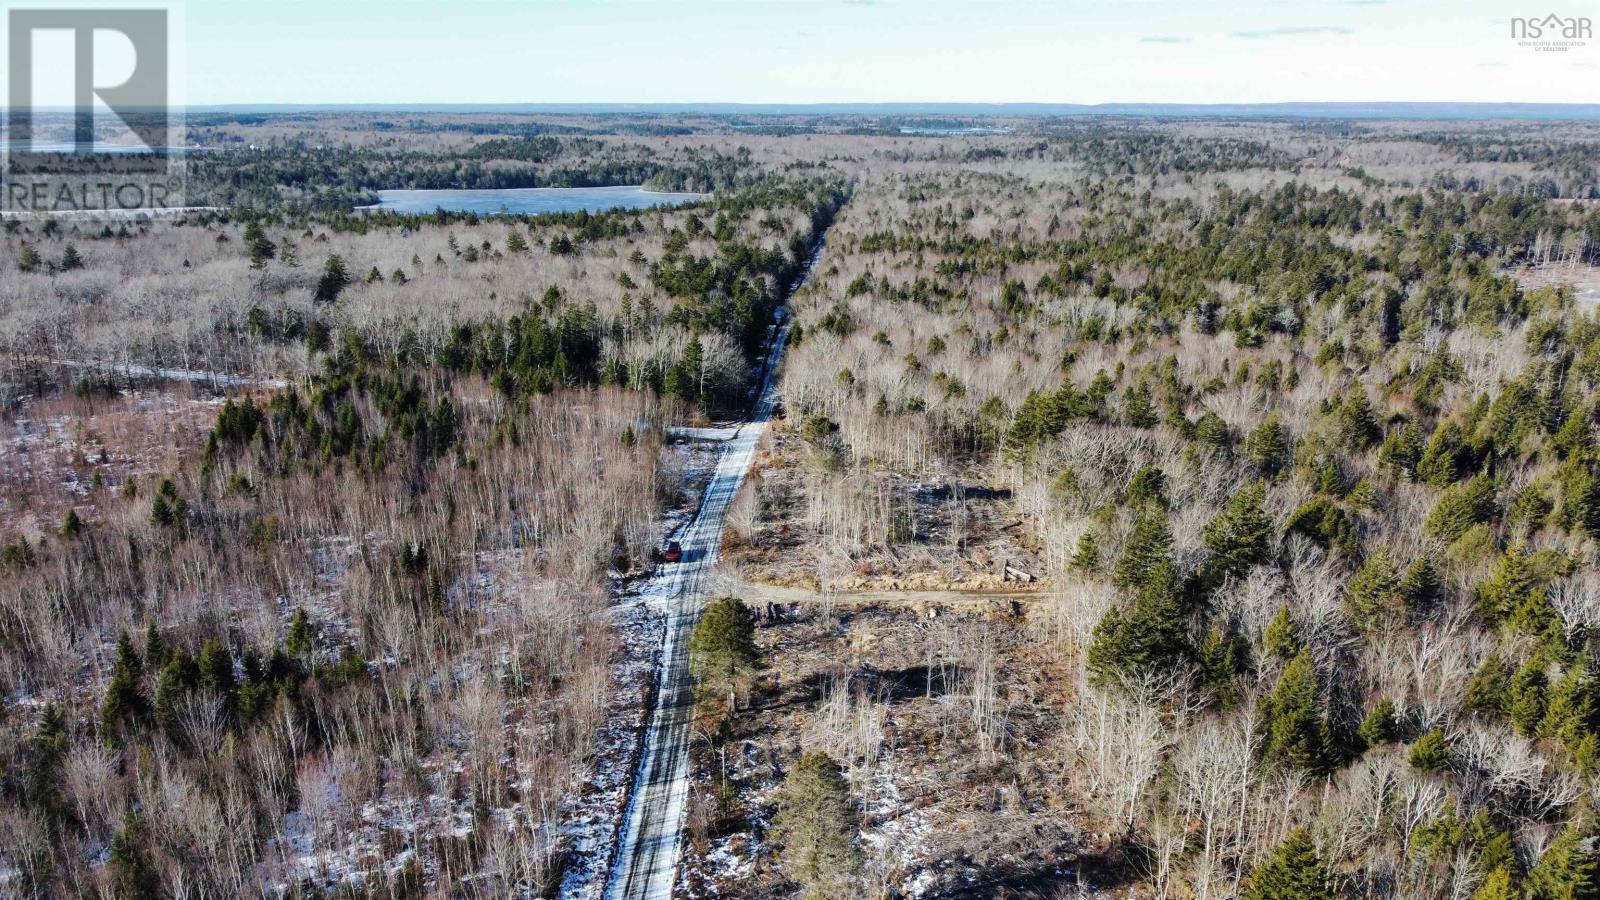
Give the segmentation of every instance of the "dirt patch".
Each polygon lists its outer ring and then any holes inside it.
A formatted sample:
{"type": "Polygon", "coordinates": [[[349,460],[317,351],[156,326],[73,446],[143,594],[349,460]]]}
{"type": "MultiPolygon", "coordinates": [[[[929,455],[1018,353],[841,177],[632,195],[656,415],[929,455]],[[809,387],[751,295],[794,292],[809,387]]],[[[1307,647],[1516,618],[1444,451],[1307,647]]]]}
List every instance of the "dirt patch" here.
{"type": "Polygon", "coordinates": [[[684,897],[782,897],[790,891],[768,833],[783,775],[805,750],[825,750],[843,764],[863,809],[864,896],[1017,896],[1019,891],[1075,882],[1084,842],[1070,798],[1058,792],[1060,711],[1064,706],[1053,656],[1028,639],[1006,603],[948,609],[932,618],[913,605],[866,601],[831,609],[804,603],[763,605],[759,642],[771,664],[746,708],[720,727],[710,715],[697,743],[698,772],[682,886],[684,897]],[[725,769],[730,787],[720,799],[713,789],[725,769]]]}
{"type": "Polygon", "coordinates": [[[1527,266],[1514,270],[1511,274],[1525,290],[1534,290],[1548,286],[1572,285],[1579,307],[1590,311],[1600,306],[1600,266],[1581,265],[1576,263],[1557,262],[1541,266],[1527,266]]]}
{"type": "Polygon", "coordinates": [[[11,412],[0,426],[0,536],[9,541],[21,536],[33,541],[56,532],[69,509],[76,509],[80,518],[91,525],[102,516],[101,504],[114,498],[127,480],[144,481],[175,470],[183,460],[200,456],[206,432],[214,425],[222,399],[194,386],[176,385],[168,389],[124,390],[113,395],[27,400],[11,412]]]}
{"type": "Polygon", "coordinates": [[[832,469],[789,427],[774,427],[772,439],[732,512],[723,550],[724,568],[741,579],[765,584],[826,591],[992,591],[1037,585],[1042,565],[1019,506],[1008,490],[987,484],[975,473],[936,482],[864,466],[846,471],[832,469]]]}

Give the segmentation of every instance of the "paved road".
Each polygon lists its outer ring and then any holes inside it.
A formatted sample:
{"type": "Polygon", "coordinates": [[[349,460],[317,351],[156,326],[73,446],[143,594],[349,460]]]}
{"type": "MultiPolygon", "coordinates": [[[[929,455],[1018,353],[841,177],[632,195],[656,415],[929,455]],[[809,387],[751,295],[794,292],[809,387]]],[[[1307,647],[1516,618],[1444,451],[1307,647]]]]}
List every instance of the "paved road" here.
{"type": "MultiPolygon", "coordinates": [[[[774,332],[759,393],[750,420],[736,429],[723,445],[717,467],[694,519],[677,534],[685,556],[679,563],[665,565],[658,577],[665,583],[648,591],[663,601],[668,620],[657,676],[658,695],[650,717],[605,896],[607,900],[670,900],[674,886],[690,780],[688,763],[693,707],[692,679],[688,671],[687,641],[705,602],[699,592],[716,562],[727,510],[738,491],[776,404],[776,375],[789,332],[787,318],[774,332]]],[[[805,275],[790,290],[798,289],[805,275]]]]}

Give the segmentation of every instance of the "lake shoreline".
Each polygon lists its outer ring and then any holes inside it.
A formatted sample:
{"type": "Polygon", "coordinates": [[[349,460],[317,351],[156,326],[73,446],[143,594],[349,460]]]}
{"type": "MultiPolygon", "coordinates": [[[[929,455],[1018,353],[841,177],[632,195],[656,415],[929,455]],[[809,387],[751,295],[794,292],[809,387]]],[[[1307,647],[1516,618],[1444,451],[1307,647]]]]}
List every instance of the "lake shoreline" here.
{"type": "Polygon", "coordinates": [[[705,201],[714,195],[707,193],[654,190],[640,185],[610,185],[594,187],[553,187],[462,189],[389,189],[377,191],[379,203],[353,207],[357,211],[385,210],[404,215],[429,215],[439,210],[488,216],[497,215],[539,215],[585,211],[596,213],[617,210],[637,210],[684,206],[705,201]]]}

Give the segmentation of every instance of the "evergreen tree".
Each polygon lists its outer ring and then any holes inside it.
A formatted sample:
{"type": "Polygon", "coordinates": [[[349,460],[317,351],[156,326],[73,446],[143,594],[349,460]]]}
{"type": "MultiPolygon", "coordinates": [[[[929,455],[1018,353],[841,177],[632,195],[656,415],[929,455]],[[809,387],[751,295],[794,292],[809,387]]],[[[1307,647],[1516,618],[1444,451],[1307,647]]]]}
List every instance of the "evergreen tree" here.
{"type": "Polygon", "coordinates": [[[67,244],[64,250],[62,258],[59,264],[60,270],[64,272],[83,268],[84,262],[81,256],[73,244],[67,244]]]}
{"type": "Polygon", "coordinates": [[[117,646],[117,657],[112,678],[102,705],[101,714],[102,727],[108,740],[122,722],[142,718],[148,707],[141,689],[140,678],[143,666],[126,631],[121,631],[117,646]]]}
{"type": "Polygon", "coordinates": [[[774,832],[784,873],[804,888],[806,897],[821,900],[845,900],[859,896],[854,881],[862,859],[858,842],[860,814],[839,765],[824,752],[809,752],[804,755],[786,777],[779,793],[774,832]]]}
{"type": "Polygon", "coordinates": [[[40,255],[34,247],[27,243],[23,243],[20,250],[17,263],[20,271],[25,272],[35,272],[42,263],[40,255]]]}
{"type": "Polygon", "coordinates": [[[1160,419],[1155,409],[1148,386],[1142,381],[1126,393],[1124,400],[1124,421],[1131,426],[1141,428],[1150,428],[1159,423],[1160,419]]]}
{"type": "Polygon", "coordinates": [[[1265,477],[1275,476],[1286,468],[1289,460],[1288,434],[1276,416],[1266,419],[1247,436],[1245,444],[1245,458],[1265,477]]]}
{"type": "Polygon", "coordinates": [[[252,220],[246,227],[243,238],[249,257],[252,269],[263,269],[267,262],[275,258],[277,251],[276,245],[268,239],[257,221],[252,220]]]}
{"type": "Polygon", "coordinates": [[[1174,567],[1170,560],[1162,560],[1155,565],[1129,609],[1110,609],[1095,627],[1088,653],[1088,666],[1098,681],[1106,682],[1118,675],[1137,679],[1173,670],[1185,664],[1192,653],[1188,633],[1187,614],[1174,567]]]}
{"type": "Polygon", "coordinates": [[[1329,885],[1330,873],[1319,855],[1308,831],[1301,827],[1290,833],[1262,865],[1252,872],[1242,895],[1245,900],[1335,900],[1336,896],[1329,885]]]}
{"type": "Polygon", "coordinates": [[[187,502],[178,495],[175,484],[169,479],[162,479],[156,496],[152,502],[151,517],[152,524],[161,528],[173,530],[182,533],[186,525],[188,509],[187,502]]]}
{"type": "Polygon", "coordinates": [[[1357,388],[1349,393],[1337,410],[1337,419],[1340,436],[1344,443],[1353,449],[1364,450],[1376,443],[1381,433],[1376,414],[1364,390],[1357,388]]]}
{"type": "Polygon", "coordinates": [[[198,659],[199,681],[200,687],[226,697],[231,697],[237,686],[234,668],[234,659],[227,645],[216,639],[209,639],[203,645],[198,659]]]}
{"type": "Polygon", "coordinates": [[[1265,561],[1270,550],[1273,529],[1271,520],[1263,511],[1264,487],[1259,481],[1233,494],[1227,507],[1208,524],[1204,532],[1205,543],[1210,553],[1207,563],[1208,575],[1217,579],[1243,576],[1252,566],[1265,561]]]}
{"type": "Polygon", "coordinates": [[[518,228],[513,227],[508,234],[506,241],[506,248],[508,253],[515,254],[521,254],[527,252],[530,247],[518,228]]]}
{"type": "Polygon", "coordinates": [[[83,531],[83,524],[74,507],[69,509],[58,532],[59,537],[70,539],[78,537],[83,531]]]}
{"type": "Polygon", "coordinates": [[[1168,504],[1166,493],[1167,476],[1159,467],[1150,466],[1140,469],[1130,481],[1125,492],[1127,505],[1136,509],[1141,509],[1147,505],[1152,504],[1165,508],[1168,504]]]}
{"type": "Polygon", "coordinates": [[[1445,488],[1457,481],[1462,475],[1462,454],[1460,426],[1454,422],[1440,422],[1415,465],[1415,479],[1433,487],[1445,488]]]}
{"type": "Polygon", "coordinates": [[[318,304],[330,304],[336,301],[344,289],[349,285],[351,280],[342,257],[336,254],[328,258],[316,286],[313,299],[318,304]]]}
{"type": "Polygon", "coordinates": [[[1379,457],[1381,463],[1397,471],[1407,478],[1414,479],[1417,474],[1417,467],[1423,454],[1424,446],[1420,429],[1414,421],[1407,421],[1401,428],[1389,431],[1380,450],[1379,457]]]}
{"type": "Polygon", "coordinates": [[[1490,872],[1473,895],[1472,900],[1519,900],[1521,893],[1514,887],[1510,868],[1506,866],[1498,866],[1490,872]]]}
{"type": "Polygon", "coordinates": [[[285,643],[285,651],[303,662],[309,662],[315,648],[313,628],[303,607],[298,607],[292,616],[285,643]]]}
{"type": "Polygon", "coordinates": [[[1141,586],[1145,583],[1158,564],[1169,561],[1173,545],[1173,538],[1164,512],[1158,508],[1147,507],[1140,514],[1113,571],[1113,583],[1124,588],[1141,586]]]}
{"type": "Polygon", "coordinates": [[[167,648],[158,628],[153,619],[147,623],[145,634],[145,646],[144,663],[152,671],[159,671],[165,664],[167,660],[167,648]]]}
{"type": "Polygon", "coordinates": [[[69,743],[65,717],[60,707],[53,703],[48,703],[43,708],[30,743],[31,758],[26,761],[30,771],[28,796],[33,806],[53,813],[58,811],[63,801],[61,793],[61,769],[69,743]]]}
{"type": "Polygon", "coordinates": [[[1425,522],[1425,532],[1448,542],[1454,542],[1475,525],[1491,521],[1497,512],[1493,482],[1481,475],[1463,483],[1451,486],[1441,496],[1425,522]]]}
{"type": "Polygon", "coordinates": [[[156,720],[164,728],[170,730],[176,728],[178,714],[184,699],[199,683],[199,671],[192,656],[182,648],[178,648],[169,655],[167,663],[158,677],[153,703],[156,720]]]}
{"type": "Polygon", "coordinates": [[[1573,822],[1565,827],[1545,851],[1529,874],[1528,883],[1530,900],[1597,900],[1600,896],[1600,872],[1597,873],[1596,838],[1583,826],[1573,822]]]}
{"type": "Polygon", "coordinates": [[[1497,718],[1506,714],[1510,702],[1507,687],[1512,674],[1511,668],[1498,653],[1490,653],[1467,684],[1463,698],[1463,708],[1485,718],[1497,718]]]}
{"type": "Polygon", "coordinates": [[[148,840],[142,821],[138,814],[130,811],[115,834],[109,852],[109,862],[113,879],[113,890],[117,900],[156,900],[160,897],[159,880],[144,858],[143,849],[148,840]]]}
{"type": "Polygon", "coordinates": [[[1320,682],[1310,650],[1306,648],[1301,650],[1285,669],[1278,683],[1265,700],[1266,749],[1269,756],[1286,765],[1314,773],[1324,772],[1329,762],[1327,725],[1323,714],[1320,682]]]}
{"type": "Polygon", "coordinates": [[[689,639],[690,669],[706,690],[728,693],[730,709],[737,709],[737,692],[749,683],[760,667],[760,654],[755,642],[755,617],[742,601],[734,597],[723,597],[707,606],[689,639]]]}
{"type": "Polygon", "coordinates": [[[1303,645],[1299,629],[1292,616],[1288,606],[1284,605],[1280,607],[1266,628],[1264,638],[1265,647],[1269,653],[1284,659],[1292,659],[1301,652],[1303,645]]]}
{"type": "Polygon", "coordinates": [[[1368,557],[1347,584],[1346,594],[1353,621],[1361,627],[1369,628],[1404,616],[1404,603],[1401,593],[1401,578],[1387,549],[1380,547],[1368,557]]]}
{"type": "Polygon", "coordinates": [[[1358,729],[1358,736],[1366,747],[1375,747],[1391,743],[1398,739],[1399,723],[1394,702],[1385,696],[1364,718],[1358,729]]]}
{"type": "Polygon", "coordinates": [[[1220,451],[1226,451],[1231,443],[1231,435],[1225,422],[1215,412],[1207,409],[1196,425],[1196,437],[1202,442],[1220,451]]]}
{"type": "Polygon", "coordinates": [[[1448,744],[1443,731],[1439,729],[1433,729],[1420,736],[1411,746],[1408,755],[1408,762],[1413,768],[1426,772],[1444,771],[1450,765],[1450,754],[1448,744]]]}
{"type": "Polygon", "coordinates": [[[1600,722],[1600,702],[1596,696],[1596,685],[1587,662],[1581,660],[1569,668],[1548,690],[1545,716],[1538,729],[1540,736],[1560,741],[1570,749],[1578,747],[1586,737],[1594,735],[1600,722]]]}
{"type": "Polygon", "coordinates": [[[1070,562],[1071,567],[1076,571],[1085,572],[1094,572],[1100,568],[1100,553],[1097,539],[1092,531],[1087,531],[1080,535],[1076,550],[1070,562]]]}
{"type": "Polygon", "coordinates": [[[1494,572],[1477,588],[1477,598],[1480,615],[1491,624],[1500,622],[1525,603],[1529,594],[1538,591],[1542,600],[1543,586],[1533,570],[1526,553],[1521,545],[1512,545],[1501,557],[1494,572]]]}
{"type": "Polygon", "coordinates": [[[1512,679],[1508,698],[1509,702],[1508,711],[1512,725],[1518,732],[1526,736],[1534,736],[1546,715],[1548,681],[1545,672],[1546,662],[1540,654],[1534,653],[1518,670],[1512,679]]]}
{"type": "Polygon", "coordinates": [[[1442,598],[1443,585],[1430,557],[1426,555],[1420,556],[1407,568],[1400,585],[1400,594],[1413,613],[1426,609],[1442,598]]]}

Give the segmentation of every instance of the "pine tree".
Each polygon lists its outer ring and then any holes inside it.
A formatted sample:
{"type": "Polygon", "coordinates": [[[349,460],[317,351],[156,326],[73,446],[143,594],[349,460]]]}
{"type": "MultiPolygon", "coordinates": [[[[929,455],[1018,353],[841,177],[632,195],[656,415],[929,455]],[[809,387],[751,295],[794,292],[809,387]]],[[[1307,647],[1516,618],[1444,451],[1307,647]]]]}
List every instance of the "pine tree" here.
{"type": "Polygon", "coordinates": [[[59,264],[60,271],[70,271],[83,268],[84,262],[81,256],[73,244],[67,244],[64,250],[62,258],[59,264]]]}
{"type": "Polygon", "coordinates": [[[1538,591],[1542,594],[1543,587],[1529,563],[1528,556],[1521,545],[1512,545],[1501,557],[1492,575],[1477,587],[1478,610],[1485,620],[1492,624],[1502,621],[1515,609],[1522,605],[1529,594],[1538,591]]]}
{"type": "Polygon", "coordinates": [[[784,873],[805,888],[805,897],[820,900],[844,900],[858,896],[854,882],[861,860],[858,838],[860,826],[859,812],[839,765],[824,752],[811,752],[804,755],[786,777],[780,790],[774,824],[774,836],[781,849],[780,857],[784,873]]]}
{"type": "Polygon", "coordinates": [[[1600,873],[1597,869],[1595,838],[1586,827],[1573,823],[1566,826],[1546,850],[1529,874],[1528,881],[1530,900],[1597,900],[1600,896],[1600,873]]]}
{"type": "Polygon", "coordinates": [[[1141,509],[1151,504],[1164,508],[1168,506],[1166,491],[1167,477],[1159,467],[1150,466],[1138,470],[1130,481],[1125,492],[1127,505],[1136,509],[1141,509]]]}
{"type": "Polygon", "coordinates": [[[1444,488],[1454,484],[1461,476],[1462,456],[1460,426],[1454,422],[1441,422],[1434,432],[1415,465],[1415,480],[1435,487],[1444,488]]]}
{"type": "Polygon", "coordinates": [[[1578,747],[1585,738],[1594,734],[1600,722],[1600,698],[1596,698],[1596,685],[1587,663],[1581,660],[1569,668],[1548,690],[1545,716],[1538,729],[1539,736],[1559,740],[1570,749],[1578,747]]]}
{"type": "Polygon", "coordinates": [[[246,227],[243,238],[250,260],[250,268],[258,270],[264,268],[267,262],[276,257],[277,246],[267,238],[257,221],[252,220],[246,227]]]}
{"type": "Polygon", "coordinates": [[[113,878],[113,891],[118,900],[158,900],[160,894],[158,878],[143,857],[143,847],[148,843],[142,820],[137,813],[129,811],[126,815],[121,826],[114,835],[109,852],[109,862],[113,878]]]}
{"type": "Polygon", "coordinates": [[[74,507],[69,509],[58,532],[59,537],[70,539],[78,537],[83,531],[83,524],[74,507]]]}
{"type": "Polygon", "coordinates": [[[131,639],[125,630],[120,633],[117,646],[117,656],[112,679],[108,687],[101,711],[102,728],[108,740],[122,722],[141,719],[148,708],[140,684],[143,664],[133,647],[131,639]]]}
{"type": "Polygon", "coordinates": [[[1308,831],[1301,827],[1290,833],[1262,865],[1252,872],[1242,896],[1246,900],[1335,900],[1336,895],[1329,886],[1330,873],[1319,855],[1308,831]]]}
{"type": "Polygon", "coordinates": [[[1275,416],[1268,418],[1250,432],[1245,441],[1245,458],[1263,475],[1267,477],[1275,476],[1286,468],[1289,456],[1288,433],[1275,416]]]}
{"type": "Polygon", "coordinates": [[[61,805],[61,768],[69,743],[65,717],[60,707],[53,703],[48,703],[43,708],[28,749],[31,755],[27,762],[29,770],[29,796],[33,805],[45,810],[54,811],[61,805]]]}
{"type": "Polygon", "coordinates": [[[1266,628],[1264,636],[1265,649],[1270,653],[1284,659],[1292,659],[1302,651],[1303,645],[1299,629],[1292,616],[1288,606],[1284,605],[1280,607],[1266,628]]]}
{"type": "Polygon", "coordinates": [[[755,617],[742,601],[734,597],[723,597],[707,606],[690,637],[688,645],[691,671],[705,689],[728,695],[730,709],[737,709],[737,692],[748,684],[760,667],[760,654],[755,642],[755,617]]]}
{"type": "Polygon", "coordinates": [[[1087,658],[1089,669],[1103,683],[1120,676],[1138,679],[1170,671],[1185,664],[1192,653],[1188,634],[1187,615],[1173,563],[1168,559],[1155,564],[1130,609],[1110,609],[1095,627],[1087,658]]]}
{"type": "Polygon", "coordinates": [[[1512,674],[1511,668],[1498,653],[1490,653],[1484,660],[1479,669],[1469,681],[1463,694],[1463,708],[1485,718],[1497,718],[1506,714],[1509,704],[1507,686],[1512,674]]]}
{"type": "Polygon", "coordinates": [[[528,251],[529,245],[517,227],[513,227],[508,234],[506,241],[506,248],[508,253],[515,254],[521,254],[528,251]]]}
{"type": "Polygon", "coordinates": [[[1413,613],[1426,609],[1442,598],[1443,584],[1438,575],[1431,558],[1425,554],[1417,558],[1407,569],[1400,583],[1400,594],[1413,613]]]}
{"type": "Polygon", "coordinates": [[[350,277],[342,257],[336,254],[328,258],[314,292],[314,302],[321,304],[330,304],[336,301],[342,292],[350,283],[350,277]]]}
{"type": "Polygon", "coordinates": [[[1202,442],[1220,451],[1226,451],[1231,443],[1231,435],[1225,422],[1214,411],[1207,409],[1196,424],[1196,437],[1202,442]]]}
{"type": "Polygon", "coordinates": [[[1381,463],[1397,471],[1409,479],[1416,478],[1418,465],[1423,454],[1424,446],[1420,429],[1414,421],[1408,421],[1400,428],[1389,432],[1380,450],[1379,457],[1381,463]]]}
{"type": "Polygon", "coordinates": [[[1270,551],[1273,528],[1271,520],[1263,511],[1264,487],[1259,481],[1234,493],[1227,507],[1206,526],[1204,533],[1205,543],[1210,553],[1207,563],[1208,575],[1217,579],[1242,576],[1253,566],[1264,561],[1270,551]]]}
{"type": "Polygon", "coordinates": [[[300,660],[308,662],[314,649],[314,632],[308,617],[303,607],[298,607],[292,617],[284,645],[287,652],[300,660]]]}
{"type": "Polygon", "coordinates": [[[1340,436],[1346,445],[1357,450],[1365,450],[1377,441],[1381,433],[1377,417],[1364,390],[1357,388],[1350,392],[1338,409],[1337,418],[1340,436]]]}
{"type": "Polygon", "coordinates": [[[1113,571],[1113,581],[1119,588],[1137,587],[1143,585],[1159,563],[1169,561],[1173,545],[1173,537],[1168,526],[1165,513],[1159,509],[1146,507],[1140,514],[1113,571]]]}
{"type": "Polygon", "coordinates": [[[1492,871],[1504,867],[1516,880],[1522,872],[1511,833],[1498,823],[1487,808],[1480,808],[1469,823],[1469,830],[1472,841],[1477,845],[1479,865],[1486,871],[1492,871]]]}
{"type": "Polygon", "coordinates": [[[1438,537],[1447,542],[1454,542],[1474,526],[1492,520],[1497,511],[1493,482],[1481,475],[1460,484],[1451,486],[1441,496],[1427,518],[1424,527],[1427,534],[1438,537]]]}
{"type": "Polygon", "coordinates": [[[1401,578],[1387,549],[1381,547],[1368,556],[1346,586],[1347,599],[1353,619],[1357,625],[1367,629],[1404,616],[1404,603],[1401,593],[1401,578]]]}
{"type": "Polygon", "coordinates": [[[1450,761],[1449,746],[1443,731],[1439,729],[1433,729],[1423,734],[1412,744],[1408,754],[1408,762],[1413,768],[1426,772],[1442,771],[1449,767],[1450,761]]]}
{"type": "Polygon", "coordinates": [[[1328,764],[1328,734],[1321,703],[1321,687],[1310,649],[1301,650],[1285,669],[1278,683],[1265,700],[1266,747],[1268,755],[1286,765],[1314,773],[1324,772],[1328,764]]]}
{"type": "Polygon", "coordinates": [[[1490,872],[1473,895],[1472,900],[1519,900],[1521,894],[1513,886],[1511,869],[1507,866],[1498,866],[1490,872]]]}
{"type": "Polygon", "coordinates": [[[1080,535],[1076,550],[1070,562],[1071,567],[1076,571],[1085,572],[1093,572],[1098,570],[1100,566],[1100,553],[1097,539],[1093,531],[1087,531],[1080,535]]]}
{"type": "Polygon", "coordinates": [[[1126,393],[1124,400],[1124,419],[1128,425],[1140,428],[1154,427],[1160,420],[1155,409],[1148,386],[1142,381],[1126,393]]]}
{"type": "Polygon", "coordinates": [[[198,684],[199,672],[194,660],[186,650],[179,648],[171,653],[157,680],[153,703],[156,720],[164,728],[170,730],[176,727],[178,713],[184,699],[198,684]]]}
{"type": "Polygon", "coordinates": [[[167,659],[167,649],[154,620],[147,622],[145,634],[145,646],[144,663],[152,671],[158,671],[165,666],[167,659]]]}
{"type": "Polygon", "coordinates": [[[1534,736],[1546,715],[1548,681],[1545,672],[1546,662],[1540,654],[1534,653],[1518,670],[1512,679],[1509,691],[1509,703],[1508,712],[1513,727],[1524,736],[1534,736]]]}
{"type": "Polygon", "coordinates": [[[1375,747],[1394,742],[1398,739],[1399,723],[1394,702],[1385,696],[1364,718],[1358,729],[1358,735],[1366,747],[1375,747]]]}
{"type": "Polygon", "coordinates": [[[20,271],[25,272],[35,272],[42,263],[40,255],[34,247],[27,243],[23,243],[20,250],[17,263],[20,271]]]}

